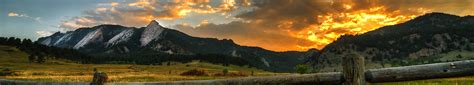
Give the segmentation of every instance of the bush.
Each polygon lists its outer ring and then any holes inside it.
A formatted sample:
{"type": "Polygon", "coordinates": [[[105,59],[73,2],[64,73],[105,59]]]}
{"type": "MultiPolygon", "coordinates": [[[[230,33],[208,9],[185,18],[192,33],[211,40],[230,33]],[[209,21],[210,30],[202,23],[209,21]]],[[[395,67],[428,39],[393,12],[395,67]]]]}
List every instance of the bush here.
{"type": "Polygon", "coordinates": [[[456,57],[457,58],[462,58],[464,57],[458,54],[456,57]]]}
{"type": "Polygon", "coordinates": [[[244,77],[249,76],[249,75],[242,72],[231,72],[229,73],[225,73],[227,74],[221,73],[217,73],[212,76],[225,76],[238,77],[244,77]]]}
{"type": "Polygon", "coordinates": [[[254,76],[254,71],[252,69],[251,74],[251,76],[254,76]]]}
{"type": "Polygon", "coordinates": [[[224,76],[229,72],[227,68],[223,69],[223,74],[224,76]]]}
{"type": "Polygon", "coordinates": [[[11,69],[7,68],[3,68],[2,71],[13,71],[11,69]]]}
{"type": "Polygon", "coordinates": [[[16,76],[19,74],[14,73],[16,72],[8,68],[5,68],[0,71],[0,76],[16,76]]]}
{"type": "Polygon", "coordinates": [[[206,71],[204,70],[192,69],[194,70],[190,70],[182,73],[179,75],[186,76],[208,76],[208,73],[204,72],[206,71]]]}
{"type": "Polygon", "coordinates": [[[39,72],[34,72],[30,75],[49,75],[47,73],[39,72]]]}
{"type": "Polygon", "coordinates": [[[310,73],[309,72],[309,67],[307,65],[299,64],[301,65],[297,65],[296,68],[296,72],[302,74],[310,73]]]}

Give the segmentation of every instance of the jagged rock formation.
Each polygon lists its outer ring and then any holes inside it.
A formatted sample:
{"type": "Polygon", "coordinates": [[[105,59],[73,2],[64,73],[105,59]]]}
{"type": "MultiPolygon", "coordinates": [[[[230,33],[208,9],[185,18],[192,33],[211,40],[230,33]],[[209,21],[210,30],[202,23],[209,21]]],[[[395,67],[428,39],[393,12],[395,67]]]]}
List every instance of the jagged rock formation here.
{"type": "Polygon", "coordinates": [[[100,56],[125,56],[130,55],[137,56],[153,54],[168,54],[187,55],[210,54],[222,54],[241,58],[246,60],[256,67],[263,69],[274,71],[283,71],[288,72],[293,70],[295,65],[303,63],[309,59],[312,56],[318,54],[317,50],[305,52],[287,51],[289,52],[276,52],[267,50],[257,47],[242,46],[235,44],[232,40],[228,39],[203,38],[193,37],[179,31],[163,27],[156,21],[151,21],[149,25],[141,28],[125,27],[118,25],[103,25],[87,28],[82,28],[64,33],[56,33],[50,36],[41,38],[35,41],[45,45],[66,48],[71,48],[76,49],[85,54],[100,56]]]}

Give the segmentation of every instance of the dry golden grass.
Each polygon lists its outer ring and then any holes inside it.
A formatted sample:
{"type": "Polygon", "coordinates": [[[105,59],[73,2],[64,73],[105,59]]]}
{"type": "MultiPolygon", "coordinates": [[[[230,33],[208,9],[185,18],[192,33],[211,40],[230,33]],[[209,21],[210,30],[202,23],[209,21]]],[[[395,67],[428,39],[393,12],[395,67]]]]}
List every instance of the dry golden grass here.
{"type": "Polygon", "coordinates": [[[0,70],[9,69],[13,71],[15,75],[4,76],[0,76],[1,79],[7,79],[20,80],[31,81],[54,82],[88,82],[92,80],[93,69],[96,68],[100,71],[107,73],[110,82],[145,82],[168,81],[193,80],[223,79],[224,78],[233,78],[233,76],[181,76],[180,74],[186,71],[194,69],[201,69],[205,70],[209,74],[214,74],[221,73],[223,69],[229,69],[230,72],[239,72],[251,75],[251,72],[254,71],[254,76],[266,76],[281,75],[285,75],[288,73],[277,73],[267,72],[259,69],[236,66],[231,65],[227,67],[226,66],[218,65],[196,61],[188,63],[182,63],[172,62],[172,65],[168,66],[166,64],[160,65],[136,65],[120,64],[122,65],[114,64],[77,64],[70,61],[64,60],[47,60],[47,62],[42,64],[34,63],[30,63],[27,58],[27,54],[13,47],[5,46],[0,46],[0,70]]]}

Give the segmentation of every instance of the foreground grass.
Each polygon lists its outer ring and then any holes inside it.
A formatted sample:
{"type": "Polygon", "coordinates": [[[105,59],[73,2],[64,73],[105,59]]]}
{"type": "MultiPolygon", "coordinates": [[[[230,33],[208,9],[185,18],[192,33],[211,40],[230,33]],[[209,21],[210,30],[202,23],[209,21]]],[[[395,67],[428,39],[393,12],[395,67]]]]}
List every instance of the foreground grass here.
{"type": "Polygon", "coordinates": [[[370,85],[474,85],[474,76],[468,76],[470,77],[466,77],[450,78],[433,79],[423,80],[407,81],[401,82],[396,82],[380,83],[374,83],[370,85]]]}
{"type": "Polygon", "coordinates": [[[27,54],[13,47],[5,46],[0,46],[0,70],[3,70],[7,69],[13,71],[15,75],[0,76],[1,79],[23,80],[26,81],[55,82],[88,82],[92,80],[93,70],[96,67],[99,71],[107,73],[110,82],[145,82],[168,81],[193,80],[206,80],[213,79],[234,78],[240,76],[213,76],[213,74],[222,73],[223,69],[228,69],[232,73],[242,73],[251,76],[252,72],[255,74],[252,76],[264,76],[283,75],[287,75],[284,73],[276,73],[268,72],[254,68],[243,67],[237,66],[226,66],[218,65],[196,61],[188,63],[183,63],[171,62],[171,65],[167,65],[167,63],[163,63],[162,65],[150,65],[110,64],[78,64],[65,60],[56,60],[50,59],[45,63],[41,64],[35,63],[31,63],[28,61],[27,54]],[[201,69],[206,71],[210,76],[181,76],[180,74],[184,72],[193,69],[201,69]]]}
{"type": "MultiPolygon", "coordinates": [[[[7,69],[13,71],[16,75],[0,76],[0,79],[22,80],[27,81],[52,82],[90,82],[92,79],[93,69],[96,68],[100,71],[107,73],[110,82],[146,82],[169,81],[194,80],[207,80],[214,79],[235,78],[239,76],[213,76],[213,74],[222,73],[222,69],[228,69],[232,72],[238,72],[251,75],[252,71],[254,72],[254,76],[265,76],[286,75],[290,73],[277,73],[267,72],[259,69],[235,66],[225,66],[206,63],[196,61],[189,63],[178,63],[174,62],[169,66],[164,63],[161,65],[129,65],[107,64],[78,64],[65,60],[49,60],[45,63],[41,64],[35,63],[30,63],[27,58],[27,54],[13,47],[5,46],[0,46],[0,71],[7,69]],[[184,76],[178,75],[184,72],[193,69],[204,69],[211,76],[184,76]]],[[[470,77],[448,78],[423,80],[400,82],[378,83],[373,83],[369,85],[474,85],[474,76],[470,77]]]]}

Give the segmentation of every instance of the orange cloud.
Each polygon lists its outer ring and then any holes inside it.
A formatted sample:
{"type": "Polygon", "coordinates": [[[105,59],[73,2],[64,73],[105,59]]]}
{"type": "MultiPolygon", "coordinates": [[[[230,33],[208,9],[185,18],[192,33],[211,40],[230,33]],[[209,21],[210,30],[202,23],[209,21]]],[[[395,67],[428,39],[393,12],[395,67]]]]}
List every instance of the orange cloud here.
{"type": "Polygon", "coordinates": [[[120,5],[118,2],[111,2],[110,5],[114,7],[120,5]]]}
{"type": "Polygon", "coordinates": [[[63,28],[79,28],[84,27],[86,26],[79,25],[75,23],[69,22],[65,22],[61,23],[58,27],[63,28]]]}
{"type": "Polygon", "coordinates": [[[47,31],[36,31],[36,34],[41,37],[49,36],[53,34],[53,32],[47,31]]]}
{"type": "Polygon", "coordinates": [[[389,11],[383,6],[379,6],[377,7],[373,7],[368,9],[353,11],[344,12],[336,13],[330,13],[326,15],[322,15],[316,16],[320,24],[314,24],[310,25],[297,33],[293,36],[300,38],[305,38],[311,41],[315,42],[315,44],[310,46],[299,46],[301,49],[316,48],[320,49],[338,38],[343,35],[355,35],[364,33],[370,31],[374,30],[383,26],[394,25],[406,21],[415,17],[424,12],[426,10],[422,10],[417,14],[404,14],[397,10],[393,11],[389,11]]]}
{"type": "Polygon", "coordinates": [[[128,26],[144,26],[151,20],[173,21],[187,20],[184,18],[196,18],[192,15],[218,14],[226,17],[224,19],[235,19],[236,21],[229,23],[222,23],[216,24],[211,22],[220,22],[209,19],[193,22],[198,26],[192,26],[187,22],[177,25],[176,28],[194,36],[206,37],[229,38],[242,45],[262,47],[269,50],[282,51],[294,50],[303,51],[313,48],[320,49],[343,35],[355,35],[364,33],[385,26],[401,23],[428,12],[445,12],[453,14],[466,15],[474,13],[468,9],[474,9],[472,0],[459,0],[455,1],[441,0],[223,0],[219,1],[203,0],[140,0],[132,2],[108,3],[112,6],[100,7],[93,10],[85,11],[83,16],[74,17],[70,20],[64,21],[60,27],[69,28],[74,28],[86,26],[92,26],[100,24],[118,24],[128,26]],[[251,8],[244,10],[238,8],[251,8]]]}
{"type": "MultiPolygon", "coordinates": [[[[272,46],[287,47],[287,50],[298,50],[302,51],[313,48],[321,49],[343,35],[356,35],[371,31],[384,26],[402,23],[424,13],[445,10],[446,8],[453,9],[457,9],[472,8],[471,6],[465,3],[471,3],[474,1],[464,0],[460,0],[455,2],[439,0],[261,0],[251,6],[257,6],[257,9],[253,11],[236,16],[245,20],[254,22],[266,27],[258,28],[260,29],[264,29],[268,32],[281,34],[285,34],[291,37],[307,40],[311,42],[310,44],[306,43],[303,44],[299,43],[288,43],[288,45],[274,45],[272,46]]],[[[454,13],[455,14],[461,14],[466,13],[465,11],[454,13]]],[[[273,50],[283,50],[281,49],[270,49],[273,50]]],[[[275,48],[273,47],[263,47],[266,48],[275,48]]]]}
{"type": "MultiPolygon", "coordinates": [[[[92,26],[100,24],[118,24],[128,26],[143,26],[152,20],[167,20],[169,21],[174,20],[181,19],[192,14],[206,14],[221,13],[225,14],[234,10],[238,8],[239,4],[233,0],[226,0],[221,2],[217,5],[213,5],[209,0],[175,0],[169,1],[147,0],[138,0],[140,1],[118,3],[118,2],[105,3],[98,4],[102,6],[93,10],[89,10],[84,12],[84,16],[73,17],[71,20],[65,20],[61,25],[66,25],[61,27],[69,27],[66,29],[78,29],[76,28],[69,28],[71,27],[92,26]],[[86,24],[84,20],[88,20],[86,24]],[[127,4],[125,5],[119,5],[121,4],[127,4]],[[71,25],[74,23],[75,25],[71,25]]],[[[246,4],[250,3],[246,0],[246,4]]]]}

